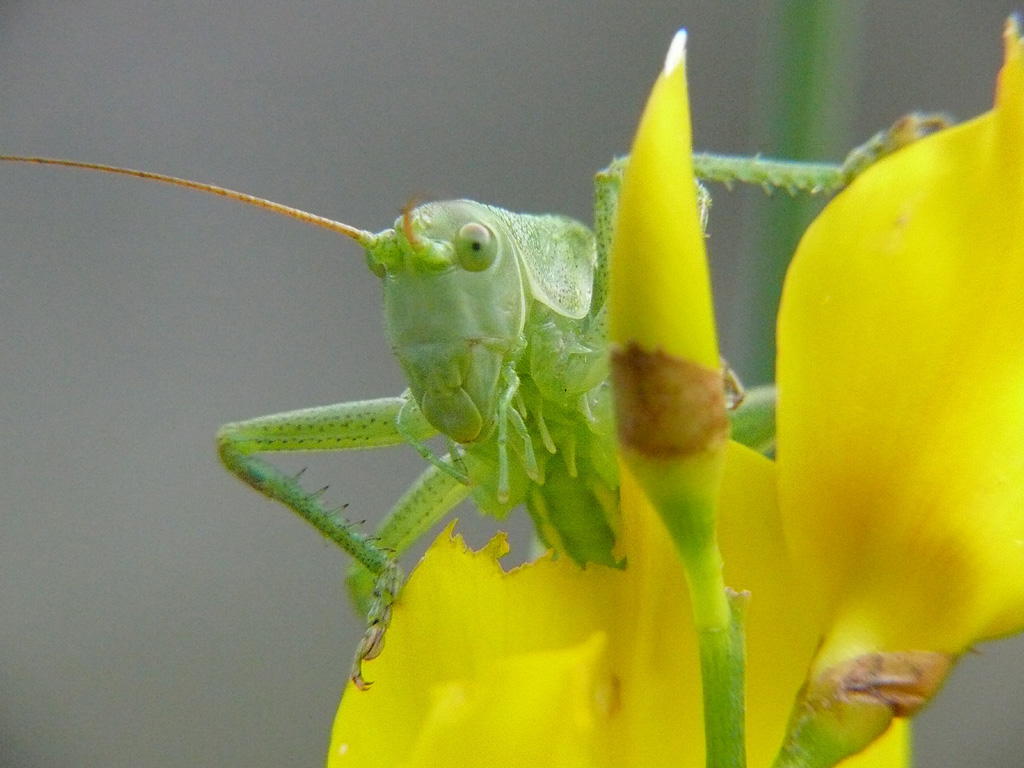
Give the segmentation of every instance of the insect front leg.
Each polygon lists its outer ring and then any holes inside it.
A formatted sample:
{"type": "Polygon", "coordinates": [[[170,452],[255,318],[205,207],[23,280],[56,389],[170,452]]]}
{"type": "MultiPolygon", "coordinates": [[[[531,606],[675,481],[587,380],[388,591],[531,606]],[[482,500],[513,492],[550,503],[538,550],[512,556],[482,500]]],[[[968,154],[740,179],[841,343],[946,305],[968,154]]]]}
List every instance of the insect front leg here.
{"type": "MultiPolygon", "coordinates": [[[[455,479],[451,475],[435,466],[429,466],[404,493],[374,533],[373,538],[375,545],[397,556],[401,554],[458,504],[469,495],[471,487],[455,479]]],[[[357,562],[352,565],[346,580],[351,597],[358,610],[367,614],[371,613],[372,603],[380,598],[374,593],[377,587],[375,576],[361,563],[357,562]]],[[[445,456],[438,461],[451,462],[451,456],[445,456]]]]}
{"type": "MultiPolygon", "coordinates": [[[[435,466],[430,466],[400,498],[373,536],[374,544],[397,557],[470,494],[470,487],[435,466]]],[[[390,621],[391,607],[400,584],[374,575],[359,561],[350,568],[346,581],[352,600],[360,611],[364,612],[370,621],[369,628],[357,650],[350,673],[353,683],[362,690],[369,686],[362,676],[361,661],[374,659],[383,649],[385,631],[390,621]]],[[[446,455],[439,461],[446,462],[452,460],[446,455]]]]}
{"type": "Polygon", "coordinates": [[[256,454],[278,452],[349,450],[382,447],[404,443],[408,434],[422,441],[436,432],[416,408],[408,408],[405,397],[351,402],[272,415],[226,425],[219,430],[217,440],[220,457],[225,466],[243,481],[264,495],[288,506],[354,558],[376,580],[372,592],[376,597],[368,606],[367,620],[369,628],[357,652],[353,667],[353,680],[360,684],[359,665],[364,658],[371,658],[379,653],[390,616],[390,605],[403,579],[394,554],[322,503],[319,493],[311,493],[302,488],[296,476],[288,475],[256,454]],[[402,431],[397,427],[399,412],[403,412],[402,431]]]}

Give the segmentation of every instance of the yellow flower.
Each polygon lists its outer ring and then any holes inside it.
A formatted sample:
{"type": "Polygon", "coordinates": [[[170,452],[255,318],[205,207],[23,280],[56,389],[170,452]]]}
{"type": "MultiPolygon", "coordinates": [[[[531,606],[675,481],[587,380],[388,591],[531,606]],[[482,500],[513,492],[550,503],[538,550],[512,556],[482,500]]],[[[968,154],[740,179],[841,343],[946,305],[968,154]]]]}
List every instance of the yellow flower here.
{"type": "Polygon", "coordinates": [[[703,247],[703,228],[694,179],[688,94],[684,69],[686,32],[678,32],[642,115],[622,182],[611,248],[608,311],[611,379],[620,456],[662,519],[682,559],[697,637],[708,765],[734,765],[744,763],[744,649],[740,618],[745,610],[746,598],[729,599],[716,532],[718,495],[723,474],[729,430],[714,322],[708,267],[703,247]]]}
{"type": "Polygon", "coordinates": [[[912,144],[869,168],[829,204],[803,237],[787,277],[779,320],[777,457],[780,506],[791,555],[820,600],[832,626],[821,664],[867,650],[927,650],[959,654],[976,641],[1024,629],[1024,45],[1012,23],[1006,33],[1006,61],[999,78],[995,109],[977,118],[912,144]]]}
{"type": "Polygon", "coordinates": [[[1006,51],[993,110],[969,122],[918,141],[870,167],[830,203],[805,234],[787,276],[779,319],[777,458],[779,505],[789,553],[814,611],[823,615],[822,640],[790,725],[785,753],[850,754],[884,730],[895,716],[911,716],[935,693],[958,656],[975,642],[1024,629],[1024,43],[1012,18],[1005,32],[1006,51]]]}
{"type": "MultiPolygon", "coordinates": [[[[505,573],[495,559],[506,549],[500,537],[479,553],[468,552],[461,540],[444,533],[421,562],[398,599],[384,654],[365,667],[373,686],[365,693],[348,686],[334,728],[327,766],[692,766],[704,763],[698,653],[682,567],[665,529],[627,470],[623,477],[624,553],[630,563],[624,571],[592,566],[583,571],[567,560],[548,557],[505,573]]],[[[751,766],[768,766],[781,741],[791,702],[802,681],[817,638],[800,605],[794,601],[774,499],[774,474],[771,462],[735,444],[729,450],[719,507],[728,582],[756,592],[748,613],[748,752],[751,766]]],[[[904,764],[907,732],[898,727],[848,768],[890,768],[904,764]]]]}

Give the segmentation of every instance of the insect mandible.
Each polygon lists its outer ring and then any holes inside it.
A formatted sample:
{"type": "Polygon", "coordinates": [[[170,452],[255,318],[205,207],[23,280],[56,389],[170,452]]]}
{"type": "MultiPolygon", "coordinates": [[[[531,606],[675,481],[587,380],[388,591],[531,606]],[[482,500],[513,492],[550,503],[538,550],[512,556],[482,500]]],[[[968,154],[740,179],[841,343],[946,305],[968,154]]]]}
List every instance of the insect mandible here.
{"type": "MultiPolygon", "coordinates": [[[[580,564],[622,565],[614,551],[618,521],[618,480],[605,339],[608,258],[618,192],[625,166],[620,160],[596,176],[594,231],[567,217],[513,213],[469,200],[433,202],[405,210],[390,229],[373,233],[233,190],[160,174],[68,160],[0,155],[0,160],[64,166],[127,175],[217,194],[339,232],[364,247],[368,268],[381,280],[387,335],[410,387],[399,396],[302,409],[224,425],[217,434],[218,451],[226,468],[259,492],[291,508],[355,559],[347,581],[356,608],[366,615],[369,628],[356,653],[350,677],[358,687],[365,687],[360,664],[380,653],[392,606],[403,579],[396,558],[469,495],[484,513],[501,518],[520,503],[526,506],[542,544],[580,564]],[[364,449],[411,444],[429,463],[371,536],[345,520],[292,477],[260,457],[267,453],[364,449]],[[440,434],[448,450],[439,456],[425,441],[440,434]]],[[[760,448],[773,433],[773,397],[770,389],[755,391],[733,415],[735,438],[760,448]]],[[[739,387],[725,366],[727,390],[739,387]]]]}

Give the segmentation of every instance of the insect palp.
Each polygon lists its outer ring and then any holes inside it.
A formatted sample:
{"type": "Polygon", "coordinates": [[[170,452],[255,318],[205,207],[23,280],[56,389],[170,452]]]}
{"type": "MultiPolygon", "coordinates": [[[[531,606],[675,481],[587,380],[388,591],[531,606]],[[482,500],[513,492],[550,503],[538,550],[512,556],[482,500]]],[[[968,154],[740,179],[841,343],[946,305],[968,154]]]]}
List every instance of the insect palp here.
{"type": "Polygon", "coordinates": [[[397,433],[425,459],[434,466],[452,477],[464,485],[469,485],[470,481],[467,473],[459,469],[451,463],[442,460],[421,440],[409,431],[406,422],[414,401],[409,390],[402,395],[406,399],[395,418],[395,428],[397,433]]]}
{"type": "Polygon", "coordinates": [[[515,407],[509,407],[508,415],[515,431],[523,439],[523,459],[524,469],[528,477],[538,484],[542,484],[542,480],[534,451],[532,440],[522,417],[515,407]]]}
{"type": "Polygon", "coordinates": [[[416,205],[415,199],[410,199],[403,208],[401,217],[403,233],[407,241],[414,251],[418,251],[423,248],[423,244],[413,228],[412,213],[416,205]]]}
{"type": "Polygon", "coordinates": [[[555,454],[557,449],[551,436],[544,418],[542,406],[538,405],[534,417],[537,423],[543,444],[546,450],[551,454],[555,454]]]}
{"type": "Polygon", "coordinates": [[[453,466],[460,472],[468,477],[468,471],[464,459],[464,451],[458,443],[449,436],[445,434],[444,441],[448,452],[447,457],[453,466]]]}

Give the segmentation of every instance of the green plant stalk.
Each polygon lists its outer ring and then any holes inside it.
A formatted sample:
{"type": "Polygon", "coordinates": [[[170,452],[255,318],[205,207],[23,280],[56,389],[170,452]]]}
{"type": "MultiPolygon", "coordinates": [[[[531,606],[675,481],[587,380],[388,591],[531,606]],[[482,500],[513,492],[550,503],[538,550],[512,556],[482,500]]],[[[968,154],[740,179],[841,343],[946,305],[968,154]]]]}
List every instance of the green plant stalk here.
{"type": "MultiPolygon", "coordinates": [[[[767,31],[774,54],[766,69],[770,76],[763,89],[763,124],[768,129],[763,145],[774,155],[800,160],[831,155],[850,143],[846,128],[849,122],[851,95],[857,69],[855,56],[865,11],[863,3],[813,2],[802,0],[779,0],[767,31]]],[[[816,201],[781,199],[759,202],[757,252],[761,267],[754,290],[748,378],[755,381],[767,381],[773,378],[775,341],[774,321],[785,270],[804,229],[821,205],[816,201]]]]}
{"type": "Polygon", "coordinates": [[[717,484],[695,483],[694,478],[707,478],[715,459],[683,462],[671,468],[641,460],[631,464],[651,500],[657,508],[679,553],[685,570],[698,641],[701,667],[707,768],[745,768],[745,714],[744,687],[745,661],[742,621],[745,598],[731,599],[732,592],[724,585],[723,562],[716,540],[716,518],[717,484]]]}
{"type": "Polygon", "coordinates": [[[686,559],[685,565],[697,632],[701,668],[707,768],[742,768],[746,765],[745,750],[745,713],[744,690],[745,661],[742,610],[743,600],[730,600],[730,592],[725,586],[722,575],[721,558],[716,542],[712,540],[697,557],[686,559]]]}

